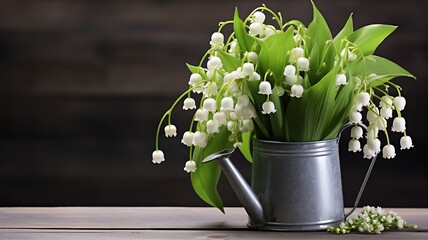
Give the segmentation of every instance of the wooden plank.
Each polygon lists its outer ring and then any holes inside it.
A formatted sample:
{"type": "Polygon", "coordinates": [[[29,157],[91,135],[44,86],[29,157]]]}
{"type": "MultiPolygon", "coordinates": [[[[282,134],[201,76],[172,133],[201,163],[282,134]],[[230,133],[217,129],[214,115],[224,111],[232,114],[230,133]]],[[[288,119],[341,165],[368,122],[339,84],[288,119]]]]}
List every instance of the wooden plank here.
{"type": "MultiPolygon", "coordinates": [[[[243,208],[235,207],[225,209],[226,215],[214,208],[198,207],[187,208],[181,207],[58,207],[52,208],[32,207],[30,208],[0,208],[0,228],[29,228],[38,229],[42,228],[49,229],[246,229],[247,215],[243,208]]],[[[418,224],[418,231],[428,231],[428,209],[424,208],[403,208],[399,209],[383,209],[394,211],[410,224],[418,224]]],[[[354,215],[359,213],[361,209],[357,209],[354,213],[354,215]]]]}
{"type": "Polygon", "coordinates": [[[125,240],[130,239],[150,239],[154,240],[159,239],[196,239],[200,240],[207,239],[242,239],[249,240],[272,239],[272,240],[279,239],[283,240],[290,239],[328,240],[333,239],[360,239],[375,240],[384,239],[395,240],[428,239],[428,232],[385,232],[379,235],[373,234],[364,234],[354,233],[346,235],[337,235],[328,233],[324,231],[320,232],[270,232],[243,230],[237,231],[228,231],[220,230],[216,231],[202,230],[111,230],[22,230],[0,229],[0,239],[15,240],[43,240],[50,239],[73,240],[77,239],[82,240],[113,240],[121,239],[125,240]]]}

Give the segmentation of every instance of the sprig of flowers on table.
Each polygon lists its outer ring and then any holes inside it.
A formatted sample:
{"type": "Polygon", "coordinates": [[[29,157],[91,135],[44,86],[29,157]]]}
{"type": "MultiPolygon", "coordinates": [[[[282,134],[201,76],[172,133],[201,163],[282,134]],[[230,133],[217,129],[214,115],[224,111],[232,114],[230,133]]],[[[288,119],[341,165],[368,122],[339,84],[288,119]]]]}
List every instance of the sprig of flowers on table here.
{"type": "Polygon", "coordinates": [[[233,20],[220,22],[218,30],[212,34],[209,48],[197,65],[186,64],[191,73],[188,82],[189,87],[172,105],[164,114],[158,125],[156,139],[156,148],[152,155],[153,164],[165,161],[164,153],[159,149],[159,136],[163,123],[167,121],[164,131],[166,137],[177,137],[177,130],[171,119],[174,108],[182,102],[183,110],[196,110],[191,121],[188,129],[183,130],[181,142],[189,148],[189,158],[184,167],[185,172],[190,172],[193,186],[198,195],[209,204],[222,209],[222,203],[216,191],[217,182],[221,171],[216,161],[202,165],[201,161],[210,154],[231,147],[239,148],[248,161],[252,160],[250,148],[252,138],[280,141],[314,141],[337,138],[338,133],[347,122],[353,123],[348,151],[357,152],[362,150],[364,158],[372,158],[381,152],[383,157],[388,159],[396,157],[395,148],[389,137],[390,131],[401,133],[400,149],[409,149],[413,146],[412,139],[406,132],[406,122],[402,114],[407,102],[401,93],[402,88],[391,80],[397,77],[416,78],[403,68],[388,59],[373,54],[382,41],[395,30],[396,26],[380,24],[367,25],[354,31],[352,13],[338,34],[333,37],[323,16],[312,1],[313,11],[313,19],[307,28],[300,20],[290,20],[285,23],[281,12],[276,13],[265,5],[256,8],[242,21],[236,7],[233,20]],[[363,129],[357,124],[364,121],[368,123],[368,132],[364,136],[363,129]],[[223,34],[225,26],[233,26],[233,32],[227,37],[223,34]],[[386,142],[382,146],[380,132],[385,136],[386,142]],[[362,148],[360,140],[366,138],[366,142],[362,148]],[[196,95],[200,99],[198,104],[194,97],[196,95]],[[392,127],[387,123],[392,119],[392,127]]]}
{"type": "Polygon", "coordinates": [[[418,225],[407,224],[405,220],[392,211],[385,211],[380,207],[365,206],[361,212],[357,216],[342,223],[338,226],[328,228],[328,232],[339,234],[346,234],[352,232],[370,233],[379,234],[383,231],[387,230],[396,229],[401,229],[405,228],[410,229],[416,229],[418,225]]]}

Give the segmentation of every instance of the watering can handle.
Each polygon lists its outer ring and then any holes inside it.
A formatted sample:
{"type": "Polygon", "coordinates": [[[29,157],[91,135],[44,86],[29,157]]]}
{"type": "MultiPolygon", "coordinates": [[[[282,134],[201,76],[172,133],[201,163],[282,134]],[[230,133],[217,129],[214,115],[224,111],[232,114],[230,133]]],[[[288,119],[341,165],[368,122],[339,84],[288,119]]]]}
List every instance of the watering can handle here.
{"type": "MultiPolygon", "coordinates": [[[[373,157],[370,164],[364,179],[360,188],[358,194],[356,198],[353,206],[351,210],[347,213],[345,213],[345,220],[353,213],[358,206],[360,199],[367,183],[373,168],[374,164],[375,164],[378,153],[376,153],[373,157]]],[[[352,126],[354,126],[354,123],[346,123],[339,132],[338,136],[339,136],[337,141],[339,141],[341,136],[342,131],[352,126]]],[[[364,130],[368,131],[368,129],[366,125],[362,123],[358,123],[356,124],[363,128],[364,128],[364,130]]]]}

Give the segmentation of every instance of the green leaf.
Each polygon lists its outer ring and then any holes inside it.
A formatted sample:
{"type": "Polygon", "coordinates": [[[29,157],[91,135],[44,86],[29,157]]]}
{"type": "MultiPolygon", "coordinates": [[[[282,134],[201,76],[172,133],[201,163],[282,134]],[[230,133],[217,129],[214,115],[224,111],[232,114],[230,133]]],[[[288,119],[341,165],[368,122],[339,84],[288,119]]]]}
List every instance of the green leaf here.
{"type": "Polygon", "coordinates": [[[253,50],[254,50],[253,47],[258,40],[254,37],[249,35],[246,31],[245,25],[239,16],[238,10],[239,9],[235,8],[233,24],[234,28],[234,32],[240,48],[243,52],[249,52],[253,50]]]}
{"type": "Polygon", "coordinates": [[[337,51],[341,49],[340,48],[341,40],[352,34],[354,30],[353,23],[352,14],[351,14],[348,19],[345,25],[339,33],[334,37],[333,42],[334,45],[337,51]]]}
{"type": "Polygon", "coordinates": [[[373,25],[368,25],[361,28],[357,30],[348,36],[348,40],[356,44],[360,52],[365,56],[373,54],[377,48],[383,41],[386,37],[390,35],[397,27],[396,26],[380,24],[371,24],[373,25]]]}
{"type": "Polygon", "coordinates": [[[196,163],[197,169],[196,171],[191,173],[191,179],[192,185],[194,190],[200,198],[210,205],[215,207],[224,213],[223,205],[222,201],[217,191],[217,186],[221,172],[221,169],[217,161],[213,161],[206,163],[202,163],[202,160],[206,158],[210,154],[232,147],[233,143],[228,140],[229,133],[227,129],[224,125],[220,130],[220,132],[210,136],[208,142],[207,146],[205,148],[195,147],[193,154],[193,159],[196,163]]]}
{"type": "Polygon", "coordinates": [[[349,79],[347,84],[341,87],[336,95],[334,106],[334,112],[328,127],[325,129],[324,136],[324,140],[331,139],[338,137],[339,130],[345,125],[348,120],[350,111],[354,105],[353,101],[355,100],[355,95],[354,91],[355,87],[355,82],[348,71],[347,79],[349,79]]]}
{"type": "Polygon", "coordinates": [[[264,75],[269,68],[272,72],[274,77],[274,81],[277,85],[281,85],[284,80],[284,76],[283,74],[286,63],[287,55],[288,51],[295,47],[295,42],[293,36],[294,31],[293,27],[288,27],[287,31],[276,34],[272,36],[266,40],[266,44],[261,44],[259,59],[260,66],[264,75]]]}
{"type": "Polygon", "coordinates": [[[324,18],[320,12],[317,8],[313,1],[310,2],[312,2],[313,12],[313,19],[311,23],[309,24],[307,34],[309,37],[308,45],[307,48],[310,49],[312,48],[314,44],[317,44],[321,51],[323,50],[325,45],[327,41],[332,39],[332,36],[329,28],[327,23],[324,18]]]}
{"type": "Polygon", "coordinates": [[[287,137],[287,141],[317,141],[323,139],[323,135],[326,131],[325,129],[329,124],[334,112],[334,106],[336,86],[336,81],[335,81],[338,70],[338,66],[336,66],[322,79],[315,85],[305,91],[301,99],[291,98],[286,110],[285,123],[287,137]]]}
{"type": "Polygon", "coordinates": [[[239,67],[241,66],[241,62],[239,59],[228,54],[223,51],[219,51],[218,50],[217,55],[221,60],[223,64],[223,68],[228,72],[230,72],[234,71],[239,67]]]}
{"type": "Polygon", "coordinates": [[[373,55],[366,62],[366,74],[368,75],[372,73],[378,75],[370,81],[369,84],[370,87],[374,87],[382,84],[392,79],[393,78],[402,76],[403,77],[408,77],[416,79],[416,77],[403,68],[397,64],[385,58],[373,55]]]}
{"type": "Polygon", "coordinates": [[[239,149],[245,158],[251,163],[253,161],[251,148],[253,137],[253,132],[246,132],[242,134],[242,144],[239,148],[239,149]]]}

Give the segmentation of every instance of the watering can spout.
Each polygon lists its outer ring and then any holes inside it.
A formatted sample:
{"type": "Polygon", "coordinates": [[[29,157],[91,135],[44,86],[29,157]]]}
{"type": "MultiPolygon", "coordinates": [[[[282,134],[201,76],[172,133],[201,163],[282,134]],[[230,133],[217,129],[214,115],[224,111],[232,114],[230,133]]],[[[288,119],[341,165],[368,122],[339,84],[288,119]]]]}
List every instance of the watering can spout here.
{"type": "Polygon", "coordinates": [[[212,154],[206,157],[202,162],[204,163],[216,160],[218,161],[221,167],[224,174],[228,180],[231,185],[233,190],[249,216],[251,224],[253,228],[260,228],[264,226],[266,222],[264,215],[262,206],[258,198],[255,194],[252,189],[234,165],[230,159],[230,155],[234,152],[235,148],[230,148],[212,154]]]}

